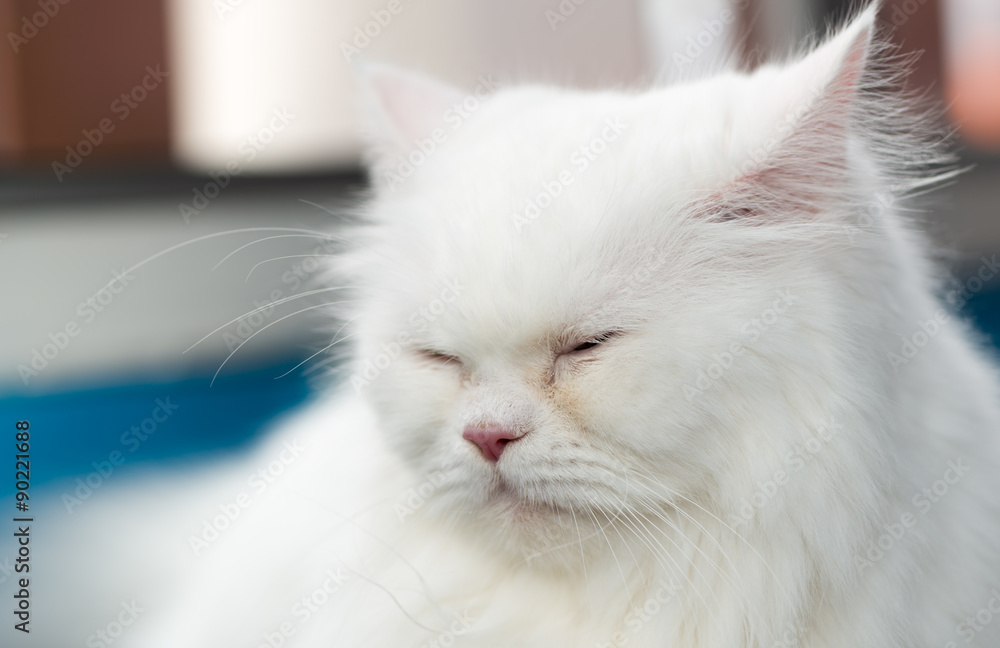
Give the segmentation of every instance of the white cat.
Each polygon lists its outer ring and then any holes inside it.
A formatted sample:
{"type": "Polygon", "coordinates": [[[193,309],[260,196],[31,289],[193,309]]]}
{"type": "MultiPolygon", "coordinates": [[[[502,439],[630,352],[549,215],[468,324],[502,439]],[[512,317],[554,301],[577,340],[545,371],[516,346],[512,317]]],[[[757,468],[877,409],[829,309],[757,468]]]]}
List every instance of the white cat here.
{"type": "Polygon", "coordinates": [[[201,484],[183,497],[210,507],[142,524],[157,544],[147,559],[183,576],[146,595],[143,611],[113,645],[150,648],[458,646],[724,648],[935,648],[1000,646],[1000,550],[1000,415],[997,373],[965,323],[941,304],[942,276],[899,206],[903,197],[940,179],[941,150],[930,129],[884,91],[894,72],[876,38],[874,7],[798,62],[637,93],[590,93],[543,87],[510,88],[456,111],[466,95],[412,75],[375,68],[367,76],[381,131],[373,197],[334,275],[352,294],[345,313],[357,345],[341,397],[298,417],[246,463],[227,469],[209,497],[201,484]],[[250,488],[248,474],[278,465],[264,488],[250,488]]]}

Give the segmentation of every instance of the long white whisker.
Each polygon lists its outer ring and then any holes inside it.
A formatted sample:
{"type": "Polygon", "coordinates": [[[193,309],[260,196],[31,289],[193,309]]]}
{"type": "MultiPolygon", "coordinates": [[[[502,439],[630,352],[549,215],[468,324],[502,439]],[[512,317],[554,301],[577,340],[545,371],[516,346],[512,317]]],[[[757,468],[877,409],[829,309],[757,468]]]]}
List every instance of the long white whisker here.
{"type": "Polygon", "coordinates": [[[662,484],[656,484],[669,492],[670,496],[682,499],[703,512],[711,518],[718,522],[722,527],[730,532],[739,540],[760,560],[762,565],[774,579],[774,583],[781,593],[790,600],[792,600],[768,562],[758,551],[755,547],[751,544],[741,535],[717,516],[696,502],[687,497],[682,494],[676,492],[662,484]]]}
{"type": "MultiPolygon", "coordinates": [[[[651,513],[679,532],[685,539],[719,575],[723,581],[743,607],[746,608],[749,602],[749,597],[741,581],[737,582],[730,574],[700,547],[698,543],[691,540],[683,531],[679,520],[672,521],[655,508],[650,508],[651,513]]],[[[718,542],[688,513],[677,507],[671,509],[678,515],[683,515],[698,528],[701,534],[715,544],[723,557],[732,569],[732,574],[740,574],[728,555],[718,542]]],[[[702,576],[707,582],[707,578],[703,574],[702,576]]]]}
{"type": "Polygon", "coordinates": [[[262,327],[249,336],[238,345],[226,358],[219,367],[213,376],[210,386],[214,385],[215,380],[222,369],[235,354],[248,342],[260,333],[274,325],[288,318],[301,313],[319,308],[327,307],[343,302],[329,302],[327,303],[317,304],[294,312],[286,315],[262,327]]]}
{"type": "MultiPolygon", "coordinates": [[[[260,238],[245,244],[235,249],[224,257],[214,266],[210,269],[213,271],[221,265],[227,260],[244,249],[261,242],[283,238],[315,238],[316,234],[285,234],[281,235],[278,235],[260,238]]],[[[339,237],[328,236],[327,238],[335,239],[339,240],[339,237]]]]}
{"type": "MultiPolygon", "coordinates": [[[[670,551],[664,546],[654,537],[648,531],[644,534],[634,525],[626,522],[639,539],[644,543],[656,559],[658,564],[668,572],[673,572],[669,565],[663,562],[662,557],[666,557],[684,580],[686,580],[694,594],[700,599],[706,610],[708,609],[707,603],[693,579],[683,570],[673,557],[670,551]],[[655,542],[659,549],[653,546],[650,541],[655,542]],[[647,536],[650,540],[645,540],[647,536]]],[[[671,544],[677,545],[671,539],[671,544]]]]}
{"type": "Polygon", "coordinates": [[[349,334],[348,336],[337,338],[330,344],[317,351],[284,373],[276,377],[275,380],[281,379],[294,371],[320,354],[330,349],[334,346],[352,337],[349,334]]]}
{"type": "Polygon", "coordinates": [[[584,551],[583,540],[577,521],[574,508],[571,503],[570,510],[578,537],[580,549],[581,563],[585,578],[585,583],[589,584],[589,580],[584,551]]]}
{"type": "MultiPolygon", "coordinates": [[[[282,227],[256,227],[252,228],[243,228],[208,234],[173,245],[150,256],[125,270],[121,274],[127,274],[142,267],[152,261],[168,253],[195,243],[222,236],[247,232],[278,231],[299,232],[303,234],[310,234],[316,237],[335,239],[339,240],[339,237],[306,229],[282,227]]],[[[116,277],[104,285],[100,290],[108,289],[117,279],[116,277]]]]}
{"type": "Polygon", "coordinates": [[[186,349],[182,354],[186,353],[216,333],[236,322],[252,315],[256,313],[293,300],[324,292],[347,289],[347,287],[329,287],[296,294],[263,305],[235,318],[213,330],[186,349]]]}
{"type": "Polygon", "coordinates": [[[263,260],[254,265],[247,274],[244,283],[247,283],[254,270],[261,265],[270,262],[287,259],[298,258],[332,257],[336,255],[330,254],[300,254],[298,255],[286,255],[263,260]]]}
{"type": "Polygon", "coordinates": [[[629,586],[623,570],[613,547],[602,526],[593,512],[588,510],[588,512],[594,520],[595,524],[599,529],[607,544],[620,573],[622,580],[629,602],[630,607],[633,604],[629,586]]]}
{"type": "MultiPolygon", "coordinates": [[[[589,511],[608,545],[609,549],[622,577],[622,581],[626,591],[630,605],[632,605],[632,595],[626,578],[620,562],[608,537],[603,528],[592,511],[589,511]]],[[[615,515],[616,520],[622,511],[629,492],[629,482],[627,472],[625,475],[626,482],[625,487],[625,492],[621,500],[622,506],[615,515]]],[[[594,505],[593,500],[584,491],[584,496],[594,505]]]]}

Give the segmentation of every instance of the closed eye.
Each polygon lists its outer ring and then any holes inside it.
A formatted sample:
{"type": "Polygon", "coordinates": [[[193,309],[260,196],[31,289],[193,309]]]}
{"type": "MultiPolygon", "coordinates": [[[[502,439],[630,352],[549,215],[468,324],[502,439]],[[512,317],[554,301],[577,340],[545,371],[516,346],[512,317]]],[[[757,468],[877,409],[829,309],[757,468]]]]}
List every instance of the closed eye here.
{"type": "Polygon", "coordinates": [[[586,351],[592,349],[617,336],[620,335],[621,331],[608,331],[597,336],[573,348],[571,352],[574,353],[586,351]]]}
{"type": "Polygon", "coordinates": [[[417,351],[419,356],[426,360],[437,363],[443,364],[460,363],[460,361],[457,357],[445,353],[430,349],[421,349],[417,351]]]}

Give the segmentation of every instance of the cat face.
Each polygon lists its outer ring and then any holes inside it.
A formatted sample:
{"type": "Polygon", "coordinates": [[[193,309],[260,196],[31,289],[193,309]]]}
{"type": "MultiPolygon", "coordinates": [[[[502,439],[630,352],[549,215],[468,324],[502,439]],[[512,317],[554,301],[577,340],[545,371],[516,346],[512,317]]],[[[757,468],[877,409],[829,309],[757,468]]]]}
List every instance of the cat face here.
{"type": "MultiPolygon", "coordinates": [[[[860,21],[799,64],[637,94],[574,92],[542,88],[509,89],[471,107],[467,96],[408,75],[377,69],[368,80],[389,131],[373,169],[378,188],[348,272],[359,286],[361,308],[352,317],[359,344],[352,385],[372,401],[389,443],[420,473],[437,475],[432,509],[481,521],[498,536],[535,532],[546,525],[573,532],[627,512],[658,510],[715,496],[747,447],[740,418],[768,394],[797,389],[788,378],[815,360],[813,323],[801,313],[803,302],[824,303],[813,288],[829,283],[829,259],[817,254],[840,215],[825,194],[842,181],[829,170],[848,167],[847,99],[860,77],[869,31],[860,21]],[[816,157],[814,167],[795,147],[807,147],[816,157]],[[817,136],[826,147],[815,155],[817,136]]],[[[781,439],[762,440],[778,449],[781,439]]]]}

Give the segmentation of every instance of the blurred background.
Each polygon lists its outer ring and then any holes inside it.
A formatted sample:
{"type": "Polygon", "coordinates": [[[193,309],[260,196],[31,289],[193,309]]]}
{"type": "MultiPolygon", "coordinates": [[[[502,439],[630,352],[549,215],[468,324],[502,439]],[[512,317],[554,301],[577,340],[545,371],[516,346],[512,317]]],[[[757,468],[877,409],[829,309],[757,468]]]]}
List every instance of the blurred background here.
{"type": "MultiPolygon", "coordinates": [[[[0,349],[0,427],[30,418],[34,433],[34,482],[90,474],[117,449],[128,461],[122,469],[241,446],[275,417],[307,401],[321,389],[329,356],[321,352],[333,333],[312,308],[320,301],[305,294],[315,286],[322,256],[337,250],[325,235],[364,184],[352,64],[370,59],[421,70],[470,90],[487,78],[553,81],[586,87],[631,85],[691,76],[732,56],[744,69],[785,54],[845,16],[851,3],[834,0],[137,0],[2,0],[0,9],[0,151],[0,299],[4,312],[0,349]]],[[[945,107],[969,172],[930,199],[929,226],[952,254],[957,277],[970,276],[1000,245],[1000,0],[887,0],[880,13],[883,30],[906,52],[923,52],[905,84],[945,107]]],[[[997,287],[980,283],[965,306],[987,333],[1000,332],[997,287]]]]}

